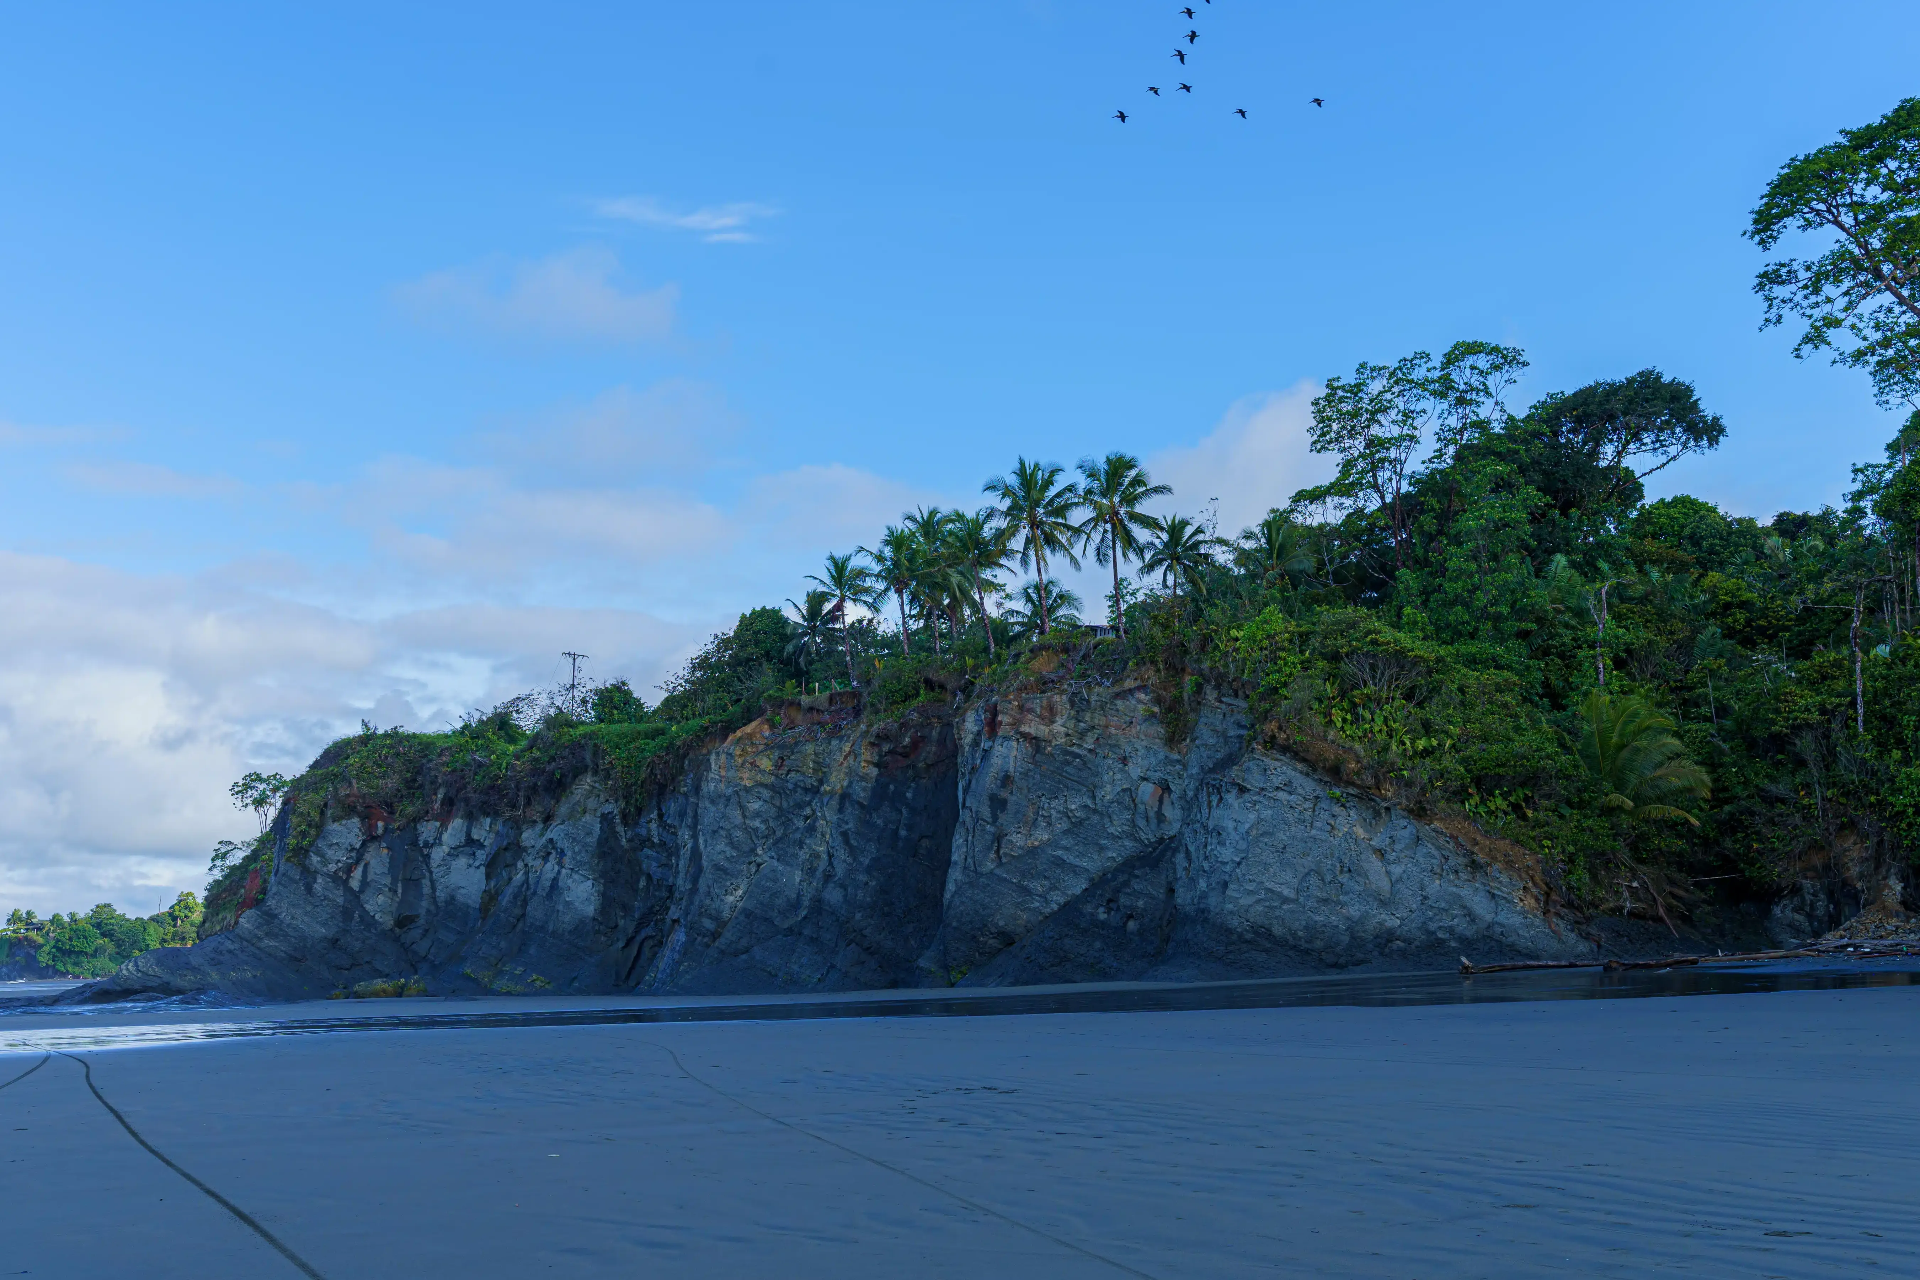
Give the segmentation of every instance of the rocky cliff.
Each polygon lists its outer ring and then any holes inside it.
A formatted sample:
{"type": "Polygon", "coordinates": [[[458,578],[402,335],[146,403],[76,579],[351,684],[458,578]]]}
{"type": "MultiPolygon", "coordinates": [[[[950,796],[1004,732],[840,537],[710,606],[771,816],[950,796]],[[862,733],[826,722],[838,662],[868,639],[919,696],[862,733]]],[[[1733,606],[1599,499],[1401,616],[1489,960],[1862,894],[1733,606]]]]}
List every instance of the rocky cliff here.
{"type": "Polygon", "coordinates": [[[1319,776],[1296,759],[1251,747],[1244,708],[1223,697],[1205,701],[1183,742],[1169,746],[1146,686],[1047,689],[916,708],[894,719],[757,721],[701,755],[639,814],[623,812],[599,777],[588,773],[537,815],[459,812],[396,825],[377,813],[335,813],[310,850],[280,860],[264,898],[226,931],[193,948],[142,955],[90,991],[91,998],[213,990],[262,997],[315,996],[406,981],[429,992],[733,992],[1277,975],[1377,964],[1407,968],[1475,959],[1585,956],[1591,944],[1546,914],[1536,867],[1487,841],[1475,853],[1455,837],[1319,776]]]}

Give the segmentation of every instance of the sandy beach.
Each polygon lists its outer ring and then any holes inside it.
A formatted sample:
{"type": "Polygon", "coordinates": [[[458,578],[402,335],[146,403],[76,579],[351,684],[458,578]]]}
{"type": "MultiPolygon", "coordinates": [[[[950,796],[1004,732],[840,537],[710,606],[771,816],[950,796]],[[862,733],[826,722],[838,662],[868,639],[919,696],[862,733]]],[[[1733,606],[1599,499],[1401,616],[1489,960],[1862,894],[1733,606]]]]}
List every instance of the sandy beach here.
{"type": "MultiPolygon", "coordinates": [[[[211,1276],[1144,1276],[1338,1275],[1412,1277],[1651,1274],[1818,1277],[1920,1273],[1920,1162],[1909,1101],[1920,1067],[1920,997],[1908,989],[1389,1009],[1333,1008],[372,1032],[0,1057],[8,1274],[211,1276]],[[101,1094],[148,1144],[279,1241],[285,1253],[147,1151],[89,1090],[81,1057],[101,1094]]],[[[52,1016],[8,1019],[9,1039],[103,1026],[52,1016]]]]}

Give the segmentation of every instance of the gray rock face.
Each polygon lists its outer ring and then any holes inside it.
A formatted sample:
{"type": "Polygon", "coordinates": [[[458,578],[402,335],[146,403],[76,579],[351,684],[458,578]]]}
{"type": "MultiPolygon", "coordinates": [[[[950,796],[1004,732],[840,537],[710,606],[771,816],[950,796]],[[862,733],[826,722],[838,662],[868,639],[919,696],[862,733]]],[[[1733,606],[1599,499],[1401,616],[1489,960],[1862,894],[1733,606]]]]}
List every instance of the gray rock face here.
{"type": "Polygon", "coordinates": [[[1543,919],[1525,883],[1463,849],[1451,838],[1363,796],[1333,787],[1286,757],[1248,750],[1245,710],[1227,699],[1206,703],[1181,751],[1165,746],[1147,689],[1050,694],[987,703],[970,709],[962,725],[962,802],[941,930],[924,960],[929,969],[965,974],[967,984],[1133,978],[1204,978],[1309,972],[1377,963],[1454,964],[1464,950],[1477,959],[1583,957],[1590,944],[1543,919]]]}
{"type": "Polygon", "coordinates": [[[918,715],[852,732],[773,735],[758,723],[704,756],[652,810],[627,822],[595,777],[582,778],[548,816],[532,823],[487,816],[396,825],[347,820],[329,824],[303,859],[281,865],[265,898],[229,930],[192,948],[149,952],[75,998],[110,999],[132,994],[176,995],[209,989],[270,998],[314,997],[396,977],[422,977],[431,991],[512,993],[659,990],[713,992],[886,987],[916,983],[915,961],[936,929],[956,806],[952,717],[918,715]]]}
{"type": "Polygon", "coordinates": [[[1284,974],[1385,962],[1399,967],[1503,958],[1584,956],[1589,944],[1540,915],[1525,879],[1479,858],[1445,834],[1327,783],[1288,758],[1248,749],[1244,710],[1224,699],[1206,703],[1189,741],[1167,747],[1147,690],[1135,687],[979,700],[957,711],[918,709],[894,721],[776,731],[759,721],[702,757],[645,814],[625,817],[592,776],[537,821],[482,815],[393,826],[356,820],[333,822],[303,859],[281,865],[265,898],[227,931],[191,949],[147,953],[81,998],[219,990],[242,996],[310,997],[392,978],[419,978],[433,991],[730,992],[1284,974]]]}

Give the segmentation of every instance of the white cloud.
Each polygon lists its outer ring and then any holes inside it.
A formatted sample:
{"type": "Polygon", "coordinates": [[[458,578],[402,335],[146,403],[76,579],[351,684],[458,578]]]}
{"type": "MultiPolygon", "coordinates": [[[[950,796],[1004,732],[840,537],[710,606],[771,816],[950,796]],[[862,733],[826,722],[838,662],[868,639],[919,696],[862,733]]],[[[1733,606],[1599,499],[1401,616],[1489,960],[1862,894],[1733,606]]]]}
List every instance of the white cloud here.
{"type": "Polygon", "coordinates": [[[750,242],[758,238],[748,228],[753,221],[777,216],[780,211],[775,207],[755,202],[735,202],[701,207],[687,212],[675,212],[665,207],[655,197],[631,196],[602,199],[594,204],[595,211],[602,217],[657,228],[698,232],[706,242],[750,242]]]}
{"type": "Polygon", "coordinates": [[[422,321],[471,327],[506,335],[626,343],[664,340],[672,333],[679,288],[671,283],[652,290],[627,291],[616,280],[620,266],[614,254],[602,248],[586,248],[530,262],[493,261],[432,273],[398,287],[394,293],[400,303],[422,321]]]}
{"type": "Polygon", "coordinates": [[[1228,538],[1263,518],[1271,507],[1284,506],[1296,491],[1331,479],[1336,466],[1328,456],[1312,454],[1308,447],[1311,401],[1321,388],[1304,381],[1286,391],[1247,397],[1233,404],[1211,432],[1194,445],[1163,450],[1145,462],[1156,481],[1170,484],[1176,492],[1169,508],[1190,515],[1215,507],[1220,533],[1228,538]]]}
{"type": "Polygon", "coordinates": [[[144,911],[181,889],[200,889],[213,842],[250,833],[253,819],[229,806],[225,787],[249,767],[295,773],[330,740],[366,720],[431,729],[555,678],[561,648],[595,655],[588,674],[650,688],[706,629],[615,608],[567,609],[479,602],[356,618],[337,608],[289,602],[211,578],[146,577],[50,557],[0,552],[0,780],[0,906],[80,910],[100,900],[144,911]]]}
{"type": "Polygon", "coordinates": [[[189,579],[140,577],[53,558],[0,554],[0,740],[0,900],[45,910],[116,900],[129,910],[180,888],[199,888],[213,840],[244,833],[250,820],[227,807],[224,787],[253,759],[274,767],[304,760],[318,724],[333,725],[350,677],[372,661],[378,648],[364,627],[299,606],[262,599],[224,597],[189,579]]]}

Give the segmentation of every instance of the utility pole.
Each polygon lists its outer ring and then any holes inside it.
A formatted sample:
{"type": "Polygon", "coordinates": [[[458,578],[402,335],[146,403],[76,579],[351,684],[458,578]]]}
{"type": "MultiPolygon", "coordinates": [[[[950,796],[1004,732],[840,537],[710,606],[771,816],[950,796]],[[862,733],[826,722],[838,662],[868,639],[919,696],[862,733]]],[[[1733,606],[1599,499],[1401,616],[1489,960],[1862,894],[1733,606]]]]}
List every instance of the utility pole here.
{"type": "Polygon", "coordinates": [[[563,651],[563,656],[569,658],[571,662],[571,674],[569,684],[568,711],[574,714],[578,714],[578,663],[591,655],[569,651],[563,651]]]}

